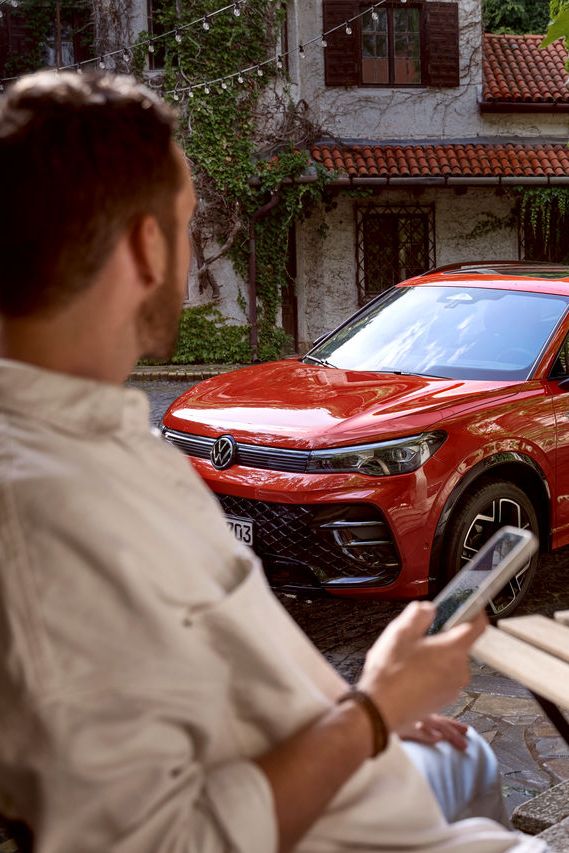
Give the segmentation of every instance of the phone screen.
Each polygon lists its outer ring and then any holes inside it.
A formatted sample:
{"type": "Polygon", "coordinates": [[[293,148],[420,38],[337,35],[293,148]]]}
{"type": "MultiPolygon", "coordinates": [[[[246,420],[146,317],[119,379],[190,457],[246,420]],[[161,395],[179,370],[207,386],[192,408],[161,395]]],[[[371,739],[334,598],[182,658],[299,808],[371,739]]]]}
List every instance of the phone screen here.
{"type": "Polygon", "coordinates": [[[494,545],[489,548],[483,547],[460,571],[456,576],[434,601],[436,608],[436,614],[432,624],[427,633],[432,634],[438,633],[445,624],[468,599],[475,594],[489,574],[503,561],[520,542],[521,537],[514,532],[502,531],[502,534],[494,545]]]}

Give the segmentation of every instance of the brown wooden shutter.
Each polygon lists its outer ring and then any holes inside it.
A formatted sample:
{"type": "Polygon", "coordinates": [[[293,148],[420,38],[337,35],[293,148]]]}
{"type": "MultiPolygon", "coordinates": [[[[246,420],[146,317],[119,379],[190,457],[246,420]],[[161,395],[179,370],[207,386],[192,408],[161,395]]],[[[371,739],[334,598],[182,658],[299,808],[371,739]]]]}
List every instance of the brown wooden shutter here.
{"type": "MultiPolygon", "coordinates": [[[[325,82],[327,86],[356,86],[359,82],[359,68],[361,53],[361,32],[358,19],[351,24],[353,30],[352,35],[346,35],[344,26],[327,36],[327,46],[324,50],[325,58],[325,82]]],[[[359,4],[343,0],[323,0],[323,32],[342,24],[359,13],[359,4]]]]}
{"type": "Polygon", "coordinates": [[[435,87],[458,87],[460,83],[459,50],[459,29],[458,2],[431,2],[425,4],[426,22],[427,85],[435,87]]]}

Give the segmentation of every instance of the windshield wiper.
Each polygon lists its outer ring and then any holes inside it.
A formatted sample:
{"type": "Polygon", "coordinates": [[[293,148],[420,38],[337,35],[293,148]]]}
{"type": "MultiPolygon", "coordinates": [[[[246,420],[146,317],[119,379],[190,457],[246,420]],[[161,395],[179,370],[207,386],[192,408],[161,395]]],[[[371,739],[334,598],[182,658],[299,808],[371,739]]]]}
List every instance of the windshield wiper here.
{"type": "Polygon", "coordinates": [[[321,359],[311,355],[307,355],[303,358],[309,359],[317,364],[328,367],[333,368],[337,366],[324,359],[321,359]]]}
{"type": "Polygon", "coordinates": [[[414,376],[422,378],[436,378],[447,379],[450,377],[428,373],[422,373],[411,371],[407,371],[388,369],[379,369],[375,372],[404,376],[414,376]]]}

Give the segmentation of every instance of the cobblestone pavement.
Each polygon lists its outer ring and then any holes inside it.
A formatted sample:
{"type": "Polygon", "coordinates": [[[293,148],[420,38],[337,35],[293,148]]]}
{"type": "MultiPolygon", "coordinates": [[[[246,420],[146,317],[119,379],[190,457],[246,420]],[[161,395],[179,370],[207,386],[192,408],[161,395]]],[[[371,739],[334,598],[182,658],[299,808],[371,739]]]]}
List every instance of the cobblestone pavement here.
{"type": "MultiPolygon", "coordinates": [[[[495,749],[502,770],[507,804],[510,812],[517,805],[560,781],[569,779],[569,748],[544,717],[539,707],[524,688],[483,665],[472,662],[472,682],[448,711],[481,732],[495,749]]],[[[294,618],[336,668],[350,681],[357,679],[366,651],[383,628],[403,608],[400,604],[377,601],[357,601],[323,597],[309,599],[280,595],[281,600],[294,618]]],[[[531,596],[521,612],[535,612],[552,615],[555,610],[569,609],[569,550],[542,559],[531,596]]],[[[186,381],[142,381],[129,383],[148,392],[151,400],[152,421],[157,424],[168,404],[193,383],[186,381]]]]}

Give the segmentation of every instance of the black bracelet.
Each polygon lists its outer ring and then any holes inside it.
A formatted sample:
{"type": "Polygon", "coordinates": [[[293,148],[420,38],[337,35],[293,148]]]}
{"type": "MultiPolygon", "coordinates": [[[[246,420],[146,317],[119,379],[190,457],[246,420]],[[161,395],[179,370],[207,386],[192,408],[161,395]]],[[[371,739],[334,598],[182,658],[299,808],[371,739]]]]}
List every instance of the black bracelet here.
{"type": "Polygon", "coordinates": [[[389,737],[389,733],[384,719],[379,709],[374,701],[366,692],[356,688],[352,689],[338,698],[337,705],[347,701],[353,701],[360,705],[365,711],[371,724],[373,733],[373,750],[372,757],[374,758],[386,749],[389,737]]]}

